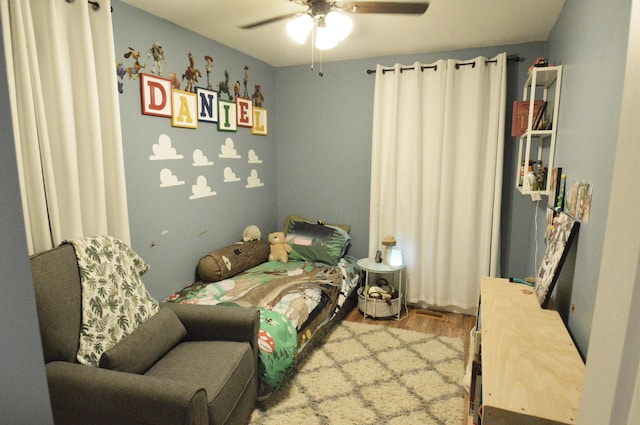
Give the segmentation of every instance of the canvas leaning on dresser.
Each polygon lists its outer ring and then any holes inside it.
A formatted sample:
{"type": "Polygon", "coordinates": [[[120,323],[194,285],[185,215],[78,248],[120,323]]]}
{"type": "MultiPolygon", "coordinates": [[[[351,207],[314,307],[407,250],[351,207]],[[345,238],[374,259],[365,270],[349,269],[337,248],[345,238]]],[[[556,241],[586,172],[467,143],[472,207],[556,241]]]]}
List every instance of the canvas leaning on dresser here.
{"type": "Polygon", "coordinates": [[[473,423],[473,411],[481,411],[483,425],[524,423],[529,424],[576,424],[585,370],[585,365],[558,312],[541,308],[533,288],[525,285],[510,282],[506,279],[483,278],[481,282],[481,298],[478,318],[481,356],[478,376],[474,374],[471,380],[481,379],[481,402],[470,395],[470,412],[469,423],[473,423]]]}

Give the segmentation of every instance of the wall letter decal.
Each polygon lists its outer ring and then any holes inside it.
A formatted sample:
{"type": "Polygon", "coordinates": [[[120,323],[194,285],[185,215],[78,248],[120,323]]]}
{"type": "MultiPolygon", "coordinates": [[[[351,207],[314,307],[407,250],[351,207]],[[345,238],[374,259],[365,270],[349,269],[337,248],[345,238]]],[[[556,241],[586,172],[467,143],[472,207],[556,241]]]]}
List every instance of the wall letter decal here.
{"type": "Polygon", "coordinates": [[[197,114],[197,94],[174,89],[172,91],[172,126],[190,128],[197,128],[198,122],[196,118],[197,114]]]}
{"type": "Polygon", "coordinates": [[[198,118],[200,121],[213,122],[218,122],[218,92],[200,87],[196,87],[196,91],[198,98],[198,118]]]}
{"type": "Polygon", "coordinates": [[[218,131],[237,131],[236,112],[236,106],[234,102],[227,101],[223,100],[219,100],[219,112],[218,131]]]}
{"type": "Polygon", "coordinates": [[[252,102],[249,98],[236,97],[237,117],[237,125],[244,127],[253,127],[253,121],[252,102]]]}
{"type": "Polygon", "coordinates": [[[171,91],[171,81],[167,79],[147,74],[140,74],[141,99],[142,113],[148,115],[171,117],[171,100],[168,95],[171,91]]]}
{"type": "Polygon", "coordinates": [[[268,133],[268,120],[267,109],[257,107],[253,107],[254,123],[253,127],[251,129],[251,133],[255,135],[262,135],[266,136],[268,133]]]}

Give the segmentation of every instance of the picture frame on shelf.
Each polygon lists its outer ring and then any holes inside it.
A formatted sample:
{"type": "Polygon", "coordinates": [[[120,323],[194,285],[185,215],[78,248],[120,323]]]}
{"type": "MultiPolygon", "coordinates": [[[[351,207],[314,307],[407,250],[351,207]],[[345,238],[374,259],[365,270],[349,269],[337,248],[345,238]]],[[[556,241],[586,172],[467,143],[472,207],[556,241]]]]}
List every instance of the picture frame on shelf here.
{"type": "Polygon", "coordinates": [[[549,239],[545,253],[537,273],[534,286],[535,293],[542,308],[546,308],[549,302],[554,288],[559,276],[560,271],[567,257],[572,244],[577,235],[580,224],[577,220],[566,213],[561,212],[551,229],[549,239]]]}

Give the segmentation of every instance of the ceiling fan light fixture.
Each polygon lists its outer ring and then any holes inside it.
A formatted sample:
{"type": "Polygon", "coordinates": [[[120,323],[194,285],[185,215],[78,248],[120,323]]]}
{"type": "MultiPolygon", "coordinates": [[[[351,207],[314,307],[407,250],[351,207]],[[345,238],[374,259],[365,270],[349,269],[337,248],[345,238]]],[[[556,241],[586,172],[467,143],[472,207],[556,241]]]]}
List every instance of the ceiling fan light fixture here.
{"type": "Polygon", "coordinates": [[[345,15],[341,13],[334,11],[330,11],[326,16],[324,20],[326,26],[333,34],[333,36],[338,42],[344,40],[351,32],[353,24],[351,19],[345,15]]]}
{"type": "Polygon", "coordinates": [[[315,47],[320,50],[328,50],[334,48],[338,44],[338,40],[333,33],[329,27],[325,26],[316,26],[316,36],[315,47]]]}
{"type": "Polygon", "coordinates": [[[297,43],[301,44],[305,43],[314,26],[314,20],[310,15],[305,13],[299,16],[293,20],[287,23],[287,30],[289,34],[297,43]]]}

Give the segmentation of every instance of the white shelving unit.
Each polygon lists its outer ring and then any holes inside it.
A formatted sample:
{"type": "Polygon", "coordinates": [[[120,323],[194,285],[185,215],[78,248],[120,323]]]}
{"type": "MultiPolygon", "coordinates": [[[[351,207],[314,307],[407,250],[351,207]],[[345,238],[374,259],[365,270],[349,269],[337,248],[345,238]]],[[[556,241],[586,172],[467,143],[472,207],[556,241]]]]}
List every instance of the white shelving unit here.
{"type": "Polygon", "coordinates": [[[542,67],[533,68],[524,86],[523,95],[523,100],[530,101],[527,131],[519,137],[519,145],[516,172],[516,178],[515,185],[517,190],[526,195],[549,195],[549,176],[553,167],[555,149],[562,75],[562,65],[542,67]],[[527,173],[529,161],[542,161],[543,166],[548,168],[545,187],[538,190],[528,190],[521,179],[521,167],[524,166],[524,174],[527,173]],[[552,129],[542,130],[531,129],[534,122],[534,100],[542,100],[547,102],[545,114],[550,119],[552,129]]]}

